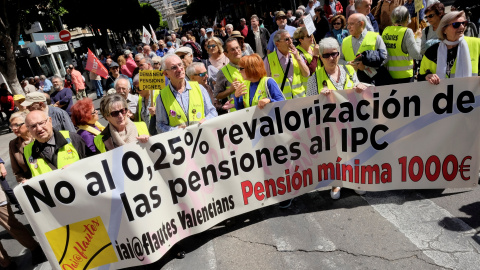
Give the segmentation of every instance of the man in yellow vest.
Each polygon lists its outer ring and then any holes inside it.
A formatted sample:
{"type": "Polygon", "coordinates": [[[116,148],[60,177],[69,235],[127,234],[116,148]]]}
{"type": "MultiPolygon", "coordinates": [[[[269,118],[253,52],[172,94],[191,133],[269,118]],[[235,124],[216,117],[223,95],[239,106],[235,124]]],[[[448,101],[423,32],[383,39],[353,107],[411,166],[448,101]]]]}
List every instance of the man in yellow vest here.
{"type": "Polygon", "coordinates": [[[357,72],[358,79],[362,82],[371,84],[380,85],[389,84],[391,80],[391,77],[384,66],[387,60],[387,52],[385,44],[383,40],[379,34],[375,32],[367,31],[366,27],[367,23],[367,18],[362,13],[355,13],[350,16],[348,20],[348,29],[351,35],[343,40],[340,58],[340,64],[345,64],[347,63],[353,66],[357,72]]]}
{"type": "Polygon", "coordinates": [[[146,125],[151,136],[158,134],[156,126],[155,101],[161,90],[142,90],[138,88],[139,84],[139,73],[133,79],[133,84],[134,88],[136,88],[139,95],[138,100],[137,111],[134,117],[134,121],[137,122],[143,121],[146,125]]]}
{"type": "Polygon", "coordinates": [[[62,169],[72,164],[77,161],[86,157],[85,150],[85,144],[83,140],[78,134],[67,131],[57,131],[52,126],[52,120],[44,112],[36,110],[29,113],[26,117],[25,124],[31,134],[35,140],[29,144],[24,149],[24,155],[25,161],[31,172],[33,177],[58,169],[62,169]]]}
{"type": "Polygon", "coordinates": [[[226,40],[224,47],[224,52],[225,56],[229,59],[229,63],[222,68],[217,74],[216,83],[214,87],[213,96],[222,103],[228,98],[228,102],[231,104],[226,104],[227,109],[229,106],[231,112],[235,111],[234,105],[234,97],[235,89],[231,86],[234,80],[235,81],[243,82],[243,78],[240,73],[238,64],[242,55],[242,51],[240,46],[236,38],[231,37],[226,40]]]}
{"type": "Polygon", "coordinates": [[[306,97],[306,87],[302,83],[302,78],[310,76],[310,72],[305,59],[299,53],[297,49],[293,44],[291,36],[287,30],[281,29],[275,33],[274,40],[276,47],[275,51],[271,52],[264,60],[264,62],[268,77],[272,77],[277,83],[282,91],[286,99],[306,97]]]}
{"type": "Polygon", "coordinates": [[[167,132],[175,129],[182,128],[195,124],[200,123],[217,116],[216,109],[212,104],[208,93],[204,87],[193,81],[186,81],[184,66],[180,58],[175,54],[165,56],[162,60],[162,70],[164,70],[166,76],[170,81],[168,85],[160,91],[156,101],[156,126],[158,132],[167,132]]]}

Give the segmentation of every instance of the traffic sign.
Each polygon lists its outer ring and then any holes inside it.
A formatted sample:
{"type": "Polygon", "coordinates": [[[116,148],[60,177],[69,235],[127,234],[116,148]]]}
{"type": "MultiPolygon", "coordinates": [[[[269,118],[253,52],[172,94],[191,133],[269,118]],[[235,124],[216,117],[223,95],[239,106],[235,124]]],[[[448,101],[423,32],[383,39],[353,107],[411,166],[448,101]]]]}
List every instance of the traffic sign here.
{"type": "Polygon", "coordinates": [[[71,33],[67,30],[63,30],[59,32],[59,37],[62,41],[67,42],[71,39],[71,33]]]}

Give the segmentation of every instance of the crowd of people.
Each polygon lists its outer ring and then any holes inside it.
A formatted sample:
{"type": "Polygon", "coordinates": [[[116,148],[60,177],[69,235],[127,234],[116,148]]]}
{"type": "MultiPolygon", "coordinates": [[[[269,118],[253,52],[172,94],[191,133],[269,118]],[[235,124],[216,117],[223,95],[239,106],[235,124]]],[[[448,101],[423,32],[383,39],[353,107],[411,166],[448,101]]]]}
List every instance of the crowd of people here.
{"type": "MultiPolygon", "coordinates": [[[[108,57],[100,56],[100,61],[108,68],[109,76],[103,82],[100,76],[92,72],[88,76],[100,102],[100,111],[96,110],[91,99],[87,98],[85,78],[72,65],[66,66],[67,78],[54,76],[49,80],[42,75],[20,82],[26,95],[11,95],[4,83],[0,90],[0,101],[10,128],[17,137],[9,143],[11,166],[17,181],[23,183],[32,177],[57,169],[62,169],[83,158],[102,153],[131,142],[146,143],[150,136],[201,123],[220,115],[255,106],[262,109],[269,103],[321,94],[327,95],[336,90],[353,89],[359,93],[372,85],[384,85],[422,81],[438,84],[443,79],[477,76],[480,63],[480,39],[466,35],[468,28],[473,27],[462,10],[446,13],[443,4],[437,1],[425,1],[424,8],[416,13],[412,0],[380,0],[372,11],[372,0],[350,0],[345,9],[338,0],[326,0],[323,5],[318,0],[309,0],[307,6],[299,6],[296,12],[280,10],[265,19],[253,14],[250,18],[250,27],[243,18],[237,31],[230,23],[224,27],[202,28],[197,32],[189,31],[182,35],[172,33],[153,44],[143,44],[108,57]],[[162,70],[166,78],[166,88],[151,91],[139,90],[140,70],[162,70]],[[306,28],[304,18],[311,15],[316,29],[312,34],[306,28]],[[99,113],[108,121],[106,127],[99,123],[99,113]],[[270,32],[265,25],[275,26],[270,32]]],[[[14,197],[8,203],[4,194],[12,196],[8,185],[0,193],[0,208],[2,225],[26,247],[39,254],[38,244],[27,237],[28,241],[15,236],[24,232],[16,232],[11,225],[16,220],[9,204],[19,206],[14,197]]],[[[12,263],[4,249],[0,247],[0,266],[7,267],[12,263]]],[[[340,197],[340,187],[331,187],[332,200],[340,197]]],[[[3,178],[7,175],[1,158],[0,165],[3,178]]],[[[279,203],[282,208],[290,206],[291,200],[279,203]]],[[[181,259],[185,254],[180,250],[177,255],[181,259]]],[[[361,195],[365,191],[355,190],[361,195]]]]}

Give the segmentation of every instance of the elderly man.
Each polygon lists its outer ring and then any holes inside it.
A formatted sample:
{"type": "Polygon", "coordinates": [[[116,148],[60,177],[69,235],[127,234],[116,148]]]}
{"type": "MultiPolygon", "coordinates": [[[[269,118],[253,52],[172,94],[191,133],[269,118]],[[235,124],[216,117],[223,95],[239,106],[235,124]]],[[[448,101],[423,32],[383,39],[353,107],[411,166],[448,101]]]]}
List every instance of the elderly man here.
{"type": "MultiPolygon", "coordinates": [[[[138,70],[152,70],[153,68],[153,60],[149,58],[144,58],[140,60],[138,68],[140,69],[138,70]]],[[[156,55],[155,57],[157,57],[156,55]]]]}
{"type": "Polygon", "coordinates": [[[230,107],[231,112],[235,111],[235,107],[231,107],[234,103],[234,97],[235,89],[231,87],[233,82],[235,81],[244,82],[243,78],[240,73],[238,64],[242,56],[242,52],[239,44],[236,38],[233,37],[226,40],[224,47],[224,52],[225,56],[229,59],[229,63],[222,68],[220,72],[217,73],[217,78],[216,83],[214,87],[213,96],[222,103],[225,103],[225,99],[229,97],[230,107]]]}
{"type": "Polygon", "coordinates": [[[175,33],[172,33],[171,36],[172,41],[171,39],[171,41],[173,44],[175,48],[180,48],[181,46],[181,41],[179,38],[178,40],[175,33]]]}
{"type": "Polygon", "coordinates": [[[254,52],[258,54],[263,59],[267,54],[267,44],[270,37],[270,33],[266,28],[260,27],[258,15],[252,15],[250,21],[251,19],[251,31],[249,31],[245,41],[247,43],[251,46],[254,52]]]}
{"type": "Polygon", "coordinates": [[[277,31],[282,30],[282,29],[287,30],[291,37],[292,36],[293,36],[296,29],[297,28],[287,25],[287,18],[284,12],[282,11],[278,11],[280,12],[277,12],[275,17],[276,23],[279,29],[271,34],[267,47],[267,53],[270,53],[274,51],[276,46],[273,38],[277,31]]]}
{"type": "Polygon", "coordinates": [[[153,58],[156,54],[152,51],[150,46],[149,45],[145,45],[143,48],[143,53],[144,57],[153,58]]]}
{"type": "Polygon", "coordinates": [[[35,86],[30,84],[29,83],[27,79],[25,79],[21,81],[21,86],[25,94],[26,95],[30,93],[32,93],[36,91],[35,86]]]}
{"type": "Polygon", "coordinates": [[[157,99],[156,105],[157,125],[158,132],[167,132],[179,128],[183,128],[198,123],[202,123],[207,120],[217,116],[216,108],[212,105],[209,96],[205,88],[196,82],[191,81],[189,82],[185,80],[185,72],[182,61],[177,55],[168,55],[162,59],[162,70],[164,70],[167,78],[171,81],[161,92],[157,99]]]}
{"type": "Polygon", "coordinates": [[[47,105],[47,99],[45,95],[49,95],[42,93],[38,92],[34,92],[27,95],[23,103],[21,103],[21,106],[26,107],[29,111],[33,111],[38,110],[42,111],[52,119],[52,124],[55,129],[60,130],[67,130],[71,132],[77,132],[72,122],[70,117],[67,112],[59,108],[55,107],[51,105],[47,105]]]}
{"type": "MultiPolygon", "coordinates": [[[[184,67],[185,70],[192,64],[193,60],[193,53],[191,48],[187,47],[181,47],[175,51],[175,54],[182,60],[184,67]]],[[[186,79],[189,80],[191,79],[187,76],[186,79]]]]}
{"type": "Polygon", "coordinates": [[[378,24],[373,15],[371,14],[372,0],[355,0],[355,8],[357,12],[362,14],[366,16],[367,20],[367,25],[366,27],[367,31],[371,31],[379,33],[379,29],[378,24]]]}
{"type": "Polygon", "coordinates": [[[52,106],[60,108],[67,112],[70,117],[71,113],[70,109],[73,104],[72,95],[72,91],[68,88],[64,88],[64,81],[60,77],[55,75],[52,79],[53,87],[55,91],[50,95],[51,101],[53,104],[52,106]]]}
{"type": "Polygon", "coordinates": [[[80,72],[76,70],[75,69],[73,65],[69,65],[67,71],[71,76],[72,82],[75,87],[76,95],[76,99],[79,100],[84,99],[82,98],[86,97],[85,84],[84,80],[80,72]]]}
{"type": "Polygon", "coordinates": [[[40,90],[41,90],[46,93],[49,93],[52,89],[53,86],[51,81],[48,78],[47,79],[45,75],[41,75],[40,78],[40,90]]]}
{"type": "Polygon", "coordinates": [[[52,125],[52,119],[42,111],[37,110],[29,113],[26,117],[25,124],[32,136],[36,140],[25,146],[24,153],[25,163],[31,171],[33,177],[49,172],[55,169],[62,169],[72,164],[77,161],[86,157],[85,150],[85,144],[81,136],[75,132],[71,132],[64,130],[56,130],[52,125]]]}
{"type": "Polygon", "coordinates": [[[133,119],[137,111],[138,100],[138,96],[130,94],[132,87],[130,80],[126,77],[121,76],[115,80],[114,84],[114,88],[116,91],[116,93],[122,95],[126,100],[128,104],[129,108],[128,108],[130,113],[129,117],[133,119]]]}
{"type": "Polygon", "coordinates": [[[141,60],[145,58],[143,54],[144,53],[140,53],[136,54],[134,58],[134,62],[136,63],[136,67],[133,71],[132,73],[132,77],[134,77],[137,73],[138,75],[139,69],[139,67],[141,60]]]}
{"type": "Polygon", "coordinates": [[[277,48],[274,52],[270,53],[264,61],[268,77],[272,77],[280,87],[286,99],[298,98],[305,97],[306,93],[306,89],[302,82],[302,78],[306,78],[309,77],[310,73],[306,60],[299,53],[297,49],[293,44],[293,41],[288,31],[282,29],[277,32],[274,37],[275,44],[277,48]]]}
{"type": "MultiPolygon", "coordinates": [[[[134,121],[137,122],[143,121],[147,126],[149,132],[151,136],[158,134],[156,127],[156,121],[155,102],[157,98],[160,93],[160,90],[155,90],[151,91],[147,90],[138,90],[139,95],[138,100],[137,113],[135,114],[134,121]]],[[[134,87],[138,89],[139,83],[139,75],[136,75],[133,79],[133,83],[134,87]]]]}
{"type": "Polygon", "coordinates": [[[193,62],[186,70],[186,74],[190,79],[191,77],[191,81],[195,81],[197,82],[206,89],[210,97],[210,99],[212,103],[217,110],[217,112],[221,109],[221,105],[213,95],[213,91],[211,87],[208,83],[208,78],[209,78],[207,70],[205,66],[202,62],[193,62]]]}
{"type": "Polygon", "coordinates": [[[200,31],[200,43],[201,45],[206,38],[207,38],[206,33],[206,32],[205,28],[201,28],[200,31]]]}
{"type": "Polygon", "coordinates": [[[156,53],[158,55],[156,56],[163,57],[168,51],[168,49],[166,47],[165,41],[162,39],[158,41],[158,44],[159,48],[156,53]]]}
{"type": "Polygon", "coordinates": [[[350,34],[351,35],[344,39],[340,56],[340,63],[345,63],[347,62],[356,69],[358,78],[361,82],[378,85],[388,84],[388,79],[391,78],[387,72],[383,72],[379,75],[379,71],[386,71],[383,67],[387,60],[387,50],[384,42],[381,36],[376,32],[367,31],[366,27],[367,23],[367,19],[366,16],[360,13],[355,13],[350,16],[348,20],[348,29],[350,34]]]}

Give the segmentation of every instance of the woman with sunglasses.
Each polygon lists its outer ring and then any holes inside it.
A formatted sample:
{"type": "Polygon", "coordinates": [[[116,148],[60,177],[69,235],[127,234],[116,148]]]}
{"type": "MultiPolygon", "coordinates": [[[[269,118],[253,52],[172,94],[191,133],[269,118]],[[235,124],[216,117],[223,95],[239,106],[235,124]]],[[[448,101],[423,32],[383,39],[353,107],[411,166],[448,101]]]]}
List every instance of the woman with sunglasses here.
{"type": "MultiPolygon", "coordinates": [[[[315,96],[321,93],[327,95],[331,93],[331,91],[340,90],[353,89],[357,92],[361,92],[367,88],[367,86],[361,83],[358,79],[354,68],[349,65],[338,65],[339,57],[340,47],[336,39],[329,37],[331,38],[326,38],[320,41],[319,45],[320,59],[323,65],[323,66],[314,73],[308,80],[307,92],[307,96],[315,96]]],[[[332,199],[340,199],[340,191],[341,187],[332,186],[331,192],[330,194],[332,199]]],[[[358,194],[364,194],[366,191],[356,190],[354,191],[358,194]]]]}
{"type": "Polygon", "coordinates": [[[207,69],[209,77],[209,83],[212,89],[216,81],[216,75],[220,69],[229,63],[229,59],[225,56],[223,48],[223,42],[219,38],[215,37],[210,37],[205,43],[205,48],[209,56],[208,60],[203,60],[204,64],[207,69]]]}
{"type": "Polygon", "coordinates": [[[126,144],[138,141],[145,144],[149,138],[148,128],[144,122],[132,122],[127,115],[128,111],[128,103],[121,95],[117,94],[105,96],[101,101],[100,106],[100,111],[102,115],[108,122],[108,124],[102,132],[94,138],[94,143],[98,151],[102,153],[126,144]]]}
{"type": "Polygon", "coordinates": [[[439,42],[440,42],[437,36],[436,31],[441,20],[445,14],[445,8],[443,4],[439,2],[437,2],[425,8],[425,19],[429,22],[429,26],[424,28],[422,32],[421,43],[421,54],[424,55],[426,50],[431,46],[439,42]]]}
{"type": "Polygon", "coordinates": [[[90,98],[86,98],[76,102],[71,108],[71,118],[73,123],[78,129],[77,134],[81,136],[85,143],[87,148],[86,155],[91,156],[99,153],[96,148],[94,142],[95,136],[99,134],[106,128],[98,122],[99,117],[98,115],[98,111],[94,108],[94,104],[90,98]]]}
{"type": "Polygon", "coordinates": [[[468,22],[463,11],[459,12],[455,11],[446,14],[441,20],[436,31],[437,35],[441,42],[431,46],[424,54],[420,68],[418,79],[420,81],[426,80],[433,84],[439,84],[441,80],[448,78],[456,78],[478,76],[480,55],[480,39],[473,37],[467,37],[463,35],[468,22]]]}
{"type": "Polygon", "coordinates": [[[345,28],[346,24],[346,20],[344,16],[340,14],[335,16],[331,19],[331,31],[328,32],[325,37],[332,37],[336,39],[340,45],[341,46],[343,42],[343,39],[347,37],[349,35],[349,31],[345,28]]]}
{"type": "Polygon", "coordinates": [[[274,79],[267,77],[267,73],[262,58],[257,54],[253,54],[251,55],[242,57],[240,60],[239,65],[240,72],[244,80],[244,83],[235,81],[231,84],[235,89],[235,96],[234,100],[235,108],[238,110],[254,106],[258,106],[262,110],[265,105],[271,102],[281,101],[285,99],[279,87],[274,79]]]}
{"type": "Polygon", "coordinates": [[[387,26],[382,33],[382,38],[386,46],[388,54],[386,66],[392,78],[389,84],[393,84],[413,82],[414,78],[414,59],[419,60],[423,57],[420,53],[420,37],[416,38],[412,30],[407,27],[410,19],[410,15],[408,9],[404,6],[397,6],[392,12],[390,17],[393,24],[392,26],[387,26]]]}

